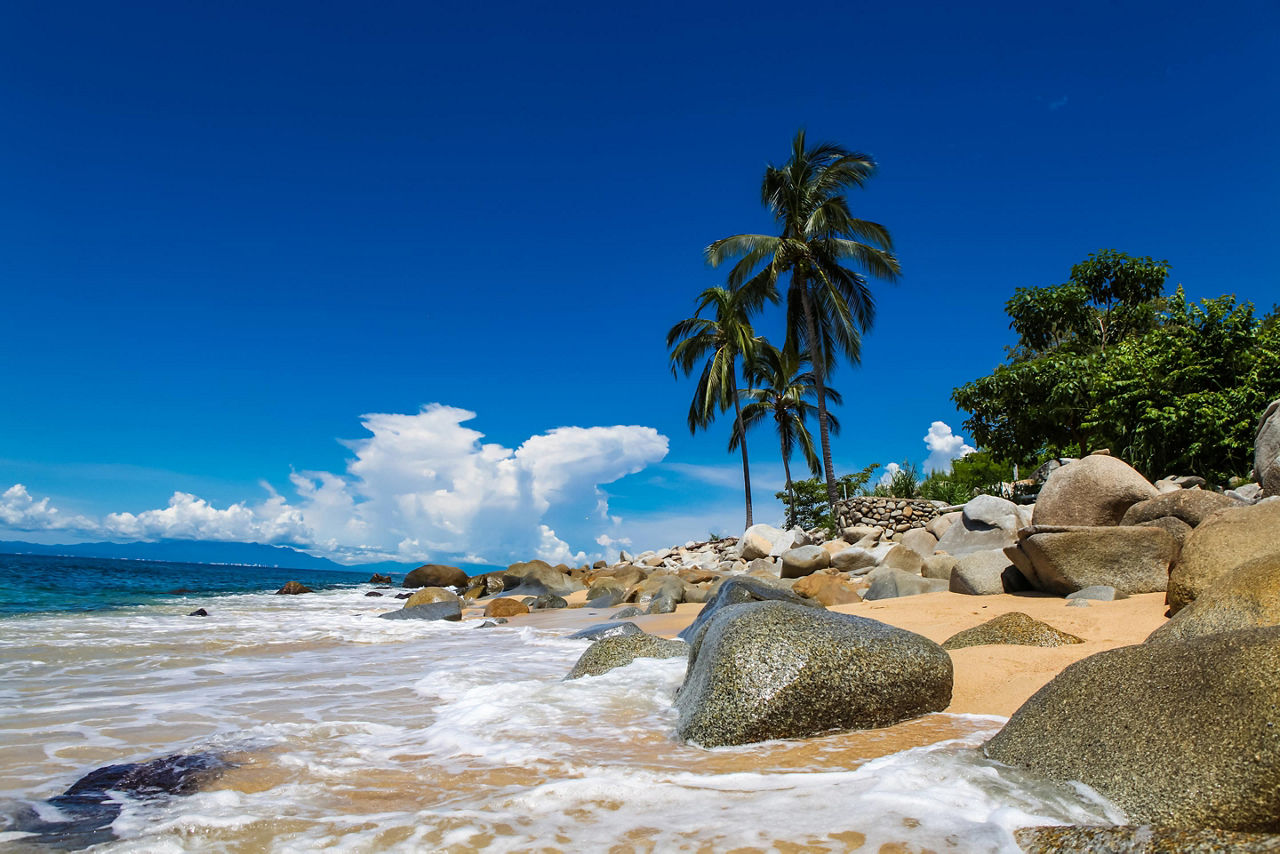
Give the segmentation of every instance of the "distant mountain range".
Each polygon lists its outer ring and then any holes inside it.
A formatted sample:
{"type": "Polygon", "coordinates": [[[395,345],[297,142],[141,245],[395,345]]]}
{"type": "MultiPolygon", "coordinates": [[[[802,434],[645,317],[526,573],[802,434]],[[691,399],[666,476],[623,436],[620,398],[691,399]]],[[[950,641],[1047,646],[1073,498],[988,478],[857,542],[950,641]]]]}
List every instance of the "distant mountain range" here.
{"type": "Polygon", "coordinates": [[[315,557],[288,547],[246,543],[179,540],[162,540],[154,542],[113,543],[105,542],[64,545],[47,545],[13,541],[0,541],[0,554],[19,554],[216,564],[227,564],[312,570],[404,574],[418,565],[413,563],[383,562],[353,565],[343,565],[328,559],[315,557]]]}

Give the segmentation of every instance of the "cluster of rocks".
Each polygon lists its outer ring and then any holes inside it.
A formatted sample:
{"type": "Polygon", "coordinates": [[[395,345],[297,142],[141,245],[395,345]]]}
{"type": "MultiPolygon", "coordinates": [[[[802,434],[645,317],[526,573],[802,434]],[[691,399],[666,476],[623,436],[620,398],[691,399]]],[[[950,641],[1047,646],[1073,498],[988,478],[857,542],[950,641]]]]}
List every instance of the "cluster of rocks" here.
{"type": "Polygon", "coordinates": [[[922,499],[904,499],[876,496],[858,496],[837,502],[835,507],[837,519],[841,528],[856,526],[877,526],[891,533],[903,533],[914,528],[922,528],[940,512],[940,504],[922,499]]]}

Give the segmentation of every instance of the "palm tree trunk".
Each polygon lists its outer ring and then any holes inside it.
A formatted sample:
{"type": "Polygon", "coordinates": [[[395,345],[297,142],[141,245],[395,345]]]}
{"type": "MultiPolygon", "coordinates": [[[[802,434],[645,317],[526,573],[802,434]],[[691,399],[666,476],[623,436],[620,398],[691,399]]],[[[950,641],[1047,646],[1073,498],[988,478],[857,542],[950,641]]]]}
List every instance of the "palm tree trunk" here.
{"type": "Polygon", "coordinates": [[[741,406],[736,383],[736,365],[730,377],[730,392],[733,398],[735,409],[735,428],[739,436],[742,456],[746,512],[746,527],[750,528],[753,523],[751,492],[747,446],[745,431],[742,423],[741,406]]]}
{"type": "Polygon", "coordinates": [[[788,509],[786,525],[788,529],[796,525],[795,511],[795,499],[789,465],[789,455],[787,446],[784,441],[782,448],[782,462],[783,460],[786,489],[788,496],[788,509]]]}
{"type": "Polygon", "coordinates": [[[830,445],[829,421],[826,406],[825,381],[825,354],[821,348],[812,302],[803,273],[796,273],[801,279],[800,286],[802,303],[808,331],[810,350],[813,357],[813,370],[817,394],[818,414],[821,447],[829,507],[834,517],[834,506],[836,501],[835,477],[830,445]]]}

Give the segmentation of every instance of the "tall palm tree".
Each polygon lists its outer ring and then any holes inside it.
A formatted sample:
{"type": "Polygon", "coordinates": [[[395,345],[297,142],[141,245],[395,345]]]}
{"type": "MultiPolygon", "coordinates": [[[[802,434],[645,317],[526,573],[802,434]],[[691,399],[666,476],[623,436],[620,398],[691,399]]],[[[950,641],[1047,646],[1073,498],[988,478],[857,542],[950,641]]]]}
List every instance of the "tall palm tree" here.
{"type": "Polygon", "coordinates": [[[787,337],[790,345],[813,355],[822,456],[829,503],[833,507],[836,499],[835,477],[830,448],[830,417],[826,407],[825,382],[838,354],[856,364],[859,360],[861,336],[874,321],[874,299],[863,274],[847,266],[852,265],[875,277],[894,282],[900,275],[900,264],[892,252],[892,240],[887,229],[877,223],[853,217],[844,194],[848,189],[862,186],[878,168],[871,156],[829,143],[807,144],[803,129],[794,137],[790,159],[780,167],[768,166],[762,184],[762,202],[773,213],[781,235],[739,234],[716,241],[704,251],[712,267],[737,258],[728,280],[730,286],[752,292],[776,293],[778,278],[784,273],[791,274],[787,292],[787,337]]]}
{"type": "MultiPolygon", "coordinates": [[[[687,420],[691,434],[708,427],[717,414],[733,406],[735,411],[735,430],[740,429],[742,415],[738,387],[738,359],[754,360],[757,339],[749,321],[750,316],[767,296],[761,292],[712,287],[701,293],[695,316],[679,321],[667,334],[672,374],[690,376],[703,363],[687,420]],[[701,316],[708,309],[712,317],[701,316]]],[[[753,524],[749,465],[746,444],[742,441],[741,449],[746,507],[746,526],[753,524]]]]}
{"type": "MultiPolygon", "coordinates": [[[[745,432],[769,418],[773,420],[780,442],[788,501],[786,527],[795,525],[795,500],[790,465],[791,456],[798,446],[812,474],[819,474],[822,468],[805,420],[818,411],[810,399],[817,396],[816,376],[810,364],[809,356],[784,347],[782,351],[762,339],[751,370],[751,387],[741,393],[743,398],[749,401],[742,409],[740,421],[741,429],[736,424],[729,448],[734,450],[738,442],[745,439],[745,432]]],[[[837,405],[842,403],[840,394],[829,386],[823,389],[826,398],[837,405]]],[[[828,414],[832,433],[839,433],[839,422],[833,414],[828,414]]]]}

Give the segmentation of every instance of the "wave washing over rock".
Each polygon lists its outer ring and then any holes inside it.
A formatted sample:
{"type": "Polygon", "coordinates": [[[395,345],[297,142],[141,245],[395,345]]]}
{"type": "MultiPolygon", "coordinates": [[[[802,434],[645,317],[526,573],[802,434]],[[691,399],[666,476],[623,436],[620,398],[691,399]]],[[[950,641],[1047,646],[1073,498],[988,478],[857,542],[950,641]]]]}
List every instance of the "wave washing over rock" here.
{"type": "MultiPolygon", "coordinates": [[[[642,659],[599,676],[563,680],[591,641],[566,639],[572,629],[481,625],[477,618],[456,623],[376,619],[390,605],[363,586],[299,596],[252,594],[200,597],[88,614],[51,613],[0,620],[0,847],[29,845],[19,820],[34,813],[45,823],[61,818],[50,802],[96,767],[184,754],[217,756],[226,767],[192,794],[124,794],[102,851],[306,850],[427,851],[605,850],[617,844],[632,850],[786,849],[875,851],[889,843],[936,850],[1017,851],[1013,830],[1037,825],[1114,823],[1124,816],[1089,790],[1053,786],[983,757],[978,747],[1002,725],[1002,718],[936,714],[885,729],[708,750],[678,741],[673,698],[686,670],[684,659],[642,659]],[[201,605],[210,611],[205,619],[184,616],[201,605]]],[[[609,618],[611,609],[567,611],[584,624],[609,618]]]]}

